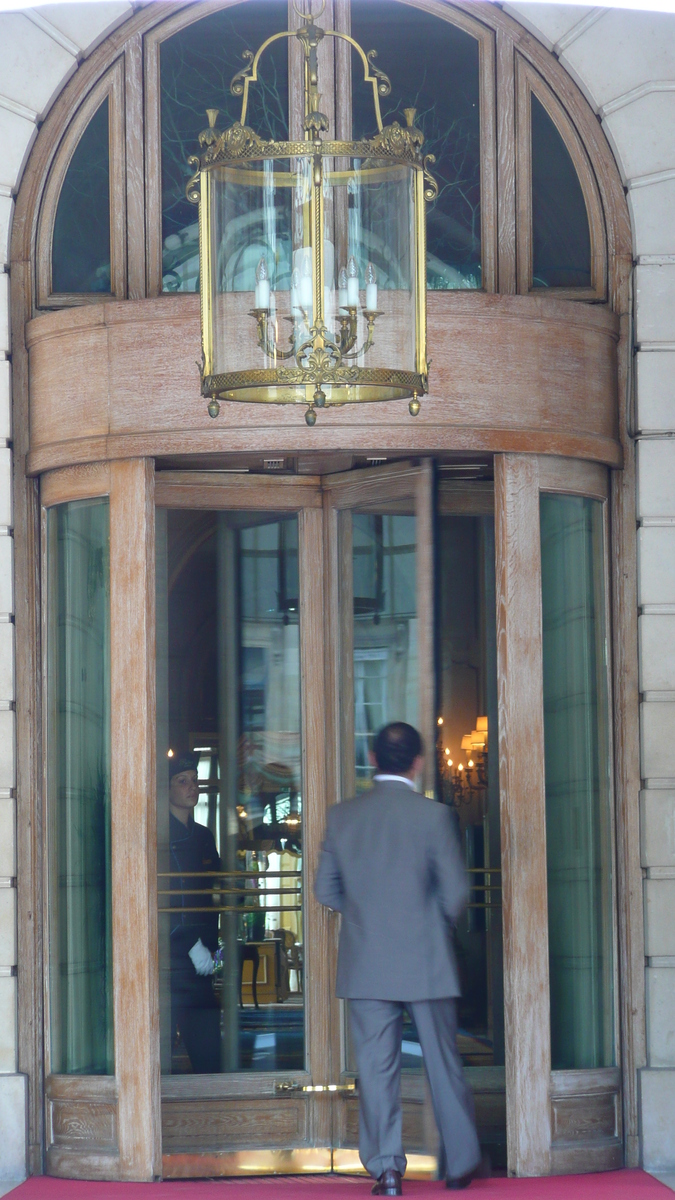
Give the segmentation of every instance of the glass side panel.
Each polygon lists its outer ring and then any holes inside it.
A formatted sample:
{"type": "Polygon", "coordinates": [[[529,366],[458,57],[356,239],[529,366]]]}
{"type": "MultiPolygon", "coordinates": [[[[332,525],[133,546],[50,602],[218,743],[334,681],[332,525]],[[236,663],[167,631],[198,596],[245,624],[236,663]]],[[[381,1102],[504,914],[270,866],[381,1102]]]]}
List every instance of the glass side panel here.
{"type": "Polygon", "coordinates": [[[64,1074],[113,1074],[112,944],[110,828],[110,647],[109,514],[107,498],[62,504],[48,510],[47,613],[47,787],[49,887],[50,1072],[64,1074]]]}
{"type": "MultiPolygon", "coordinates": [[[[383,122],[388,125],[394,118],[404,125],[403,108],[417,107],[416,123],[425,135],[424,153],[437,156],[432,170],[439,184],[439,198],[427,208],[427,287],[436,290],[481,287],[480,115],[479,110],[479,43],[475,38],[448,21],[396,0],[351,0],[351,33],[365,51],[377,49],[376,66],[391,78],[392,94],[380,100],[383,122]]],[[[355,52],[352,57],[353,91],[353,136],[371,136],[376,132],[371,85],[363,84],[363,67],[355,52]]]]}
{"type": "MultiPolygon", "coordinates": [[[[173,35],[160,45],[162,190],[163,291],[199,291],[198,209],[185,198],[185,186],[192,172],[186,163],[189,156],[199,152],[198,135],[207,125],[206,108],[220,108],[218,127],[225,130],[241,117],[241,97],[232,96],[229,86],[234,75],[245,67],[244,50],[256,51],[269,36],[288,28],[288,8],[286,0],[251,0],[208,15],[173,35]]],[[[259,83],[250,88],[247,122],[263,138],[288,139],[288,42],[282,38],[266,51],[260,62],[259,83]]]]}
{"type": "Polygon", "coordinates": [[[106,97],[86,127],[73,154],[62,185],[55,217],[52,248],[52,293],[109,293],[111,288],[109,116],[109,101],[106,97]]]}
{"type": "Polygon", "coordinates": [[[614,1065],[613,930],[612,852],[604,578],[603,509],[601,502],[583,497],[541,494],[541,522],[545,760],[552,1069],[596,1068],[614,1065]]]}
{"type": "Polygon", "coordinates": [[[161,1052],[163,1073],[295,1070],[304,1068],[303,889],[299,644],[298,529],[297,516],[158,509],[157,556],[158,905],[159,911],[161,1052]]]}
{"type": "Polygon", "coordinates": [[[555,124],[540,101],[531,94],[533,287],[591,287],[590,234],[585,200],[571,156],[555,124]]]}

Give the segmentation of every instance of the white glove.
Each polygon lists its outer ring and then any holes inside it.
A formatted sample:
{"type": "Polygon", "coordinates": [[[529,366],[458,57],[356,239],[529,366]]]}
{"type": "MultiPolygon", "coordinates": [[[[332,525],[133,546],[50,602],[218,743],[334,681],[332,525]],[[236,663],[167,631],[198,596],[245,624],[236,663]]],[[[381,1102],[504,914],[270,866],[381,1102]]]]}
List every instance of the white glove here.
{"type": "Polygon", "coordinates": [[[201,976],[213,975],[215,967],[213,956],[210,951],[203,944],[200,937],[188,952],[197,974],[201,976]]]}

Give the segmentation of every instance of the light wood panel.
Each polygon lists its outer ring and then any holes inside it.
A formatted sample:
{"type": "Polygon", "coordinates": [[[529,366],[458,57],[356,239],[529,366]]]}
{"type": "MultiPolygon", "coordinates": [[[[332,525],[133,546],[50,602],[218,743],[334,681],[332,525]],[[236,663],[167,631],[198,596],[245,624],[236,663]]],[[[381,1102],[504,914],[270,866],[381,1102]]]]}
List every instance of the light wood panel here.
{"type": "Polygon", "coordinates": [[[116,1079],[118,1086],[118,1129],[121,1179],[150,1180],[160,1172],[160,1080],[156,890],[155,766],[154,483],[153,462],[140,459],[111,463],[110,521],[111,593],[111,743],[114,749],[111,766],[113,977],[116,1079]]]}
{"type": "Polygon", "coordinates": [[[71,467],[61,468],[43,475],[40,479],[40,502],[45,508],[70,501],[108,495],[110,491],[111,471],[111,463],[92,463],[71,467]]]}
{"type": "Polygon", "coordinates": [[[551,1135],[549,1089],[551,1067],[546,850],[539,490],[538,462],[523,455],[497,455],[495,459],[495,520],[497,600],[497,647],[499,702],[499,764],[502,859],[508,1168],[517,1175],[530,1176],[549,1173],[551,1135]]]}
{"type": "Polygon", "coordinates": [[[619,465],[616,399],[616,319],[606,309],[541,298],[460,293],[429,294],[429,342],[434,363],[431,378],[432,394],[424,400],[419,417],[411,418],[405,401],[353,406],[322,412],[315,428],[309,430],[296,406],[222,404],[220,416],[212,421],[200,394],[197,361],[200,337],[198,296],[185,296],[105,304],[41,315],[27,329],[31,374],[31,448],[28,467],[35,472],[71,463],[128,456],[268,449],[278,454],[306,450],[368,448],[374,444],[416,452],[448,449],[505,450],[565,454],[619,465]]]}
{"type": "Polygon", "coordinates": [[[607,469],[599,464],[575,461],[554,456],[546,457],[540,456],[538,463],[540,491],[582,495],[603,501],[607,501],[609,489],[609,478],[607,469]]]}
{"type": "Polygon", "coordinates": [[[169,507],[207,508],[220,510],[249,508],[257,510],[298,510],[304,507],[321,509],[322,505],[319,478],[311,476],[288,476],[280,477],[253,475],[236,475],[213,472],[161,472],[156,476],[155,497],[157,505],[169,507]]]}

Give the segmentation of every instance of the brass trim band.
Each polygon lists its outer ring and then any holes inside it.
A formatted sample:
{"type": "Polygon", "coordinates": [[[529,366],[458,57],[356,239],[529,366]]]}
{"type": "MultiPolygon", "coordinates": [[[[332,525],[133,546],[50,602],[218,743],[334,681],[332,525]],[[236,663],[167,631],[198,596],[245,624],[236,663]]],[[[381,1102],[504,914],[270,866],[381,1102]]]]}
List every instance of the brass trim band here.
{"type": "Polygon", "coordinates": [[[348,365],[335,367],[316,378],[316,372],[298,367],[263,368],[203,377],[202,395],[227,400],[251,400],[250,389],[256,389],[255,399],[259,402],[280,404],[308,402],[307,388],[313,389],[320,382],[326,394],[326,407],[358,402],[408,398],[416,394],[423,395],[427,389],[426,377],[413,372],[383,368],[365,368],[348,365]],[[260,392],[261,388],[267,389],[265,395],[260,392]]]}

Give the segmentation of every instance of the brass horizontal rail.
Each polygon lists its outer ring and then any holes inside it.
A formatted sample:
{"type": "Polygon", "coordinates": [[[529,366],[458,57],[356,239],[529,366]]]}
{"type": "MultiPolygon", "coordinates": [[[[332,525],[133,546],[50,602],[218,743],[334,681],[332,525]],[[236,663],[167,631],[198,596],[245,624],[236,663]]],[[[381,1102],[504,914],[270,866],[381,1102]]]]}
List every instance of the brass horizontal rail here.
{"type": "Polygon", "coordinates": [[[227,888],[187,889],[158,889],[157,896],[172,896],[177,897],[203,895],[238,895],[251,897],[254,892],[261,896],[296,895],[302,895],[303,887],[291,888],[276,887],[274,888],[259,889],[241,888],[237,889],[227,888]]]}
{"type": "Polygon", "coordinates": [[[278,912],[279,913],[302,912],[302,905],[298,905],[253,907],[212,905],[207,907],[191,907],[186,909],[175,906],[171,907],[158,907],[157,912],[170,914],[175,916],[183,912],[191,914],[200,913],[208,913],[213,914],[221,912],[231,912],[240,915],[251,913],[261,914],[278,912]]]}
{"type": "Polygon", "coordinates": [[[193,877],[206,878],[231,878],[242,879],[251,878],[255,879],[284,878],[297,878],[303,873],[299,869],[284,871],[228,871],[224,870],[216,871],[181,871],[157,872],[157,878],[189,878],[193,877]]]}

